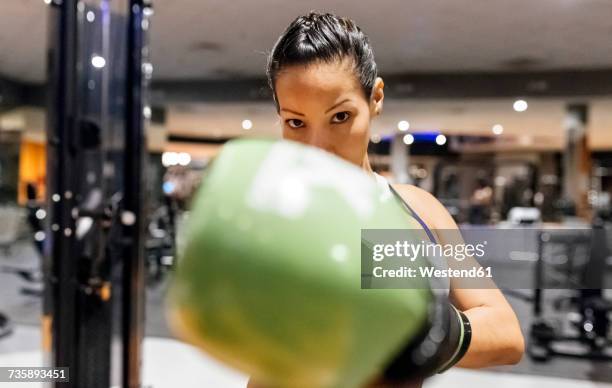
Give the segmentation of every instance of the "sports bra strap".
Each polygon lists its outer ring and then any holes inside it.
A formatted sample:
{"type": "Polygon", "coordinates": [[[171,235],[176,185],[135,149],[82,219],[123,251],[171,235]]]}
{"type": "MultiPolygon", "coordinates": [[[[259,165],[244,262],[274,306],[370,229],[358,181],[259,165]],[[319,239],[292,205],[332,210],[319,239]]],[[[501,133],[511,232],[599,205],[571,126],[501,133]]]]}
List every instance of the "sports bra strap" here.
{"type": "Polygon", "coordinates": [[[418,215],[408,204],[390,184],[388,184],[390,191],[398,198],[405,208],[419,223],[422,226],[431,242],[436,244],[436,239],[432,232],[425,222],[418,215]]]}

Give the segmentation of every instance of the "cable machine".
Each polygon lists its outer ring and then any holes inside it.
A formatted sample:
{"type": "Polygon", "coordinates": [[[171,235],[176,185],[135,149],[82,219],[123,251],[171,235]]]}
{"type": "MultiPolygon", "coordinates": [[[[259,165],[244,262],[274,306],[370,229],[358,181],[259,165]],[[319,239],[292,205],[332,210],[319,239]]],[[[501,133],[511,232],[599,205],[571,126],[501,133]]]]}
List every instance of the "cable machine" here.
{"type": "Polygon", "coordinates": [[[144,296],[143,208],[146,197],[143,181],[145,142],[144,130],[150,109],[146,104],[151,67],[147,60],[149,19],[152,13],[149,0],[50,0],[49,22],[48,77],[49,82],[47,128],[49,217],[46,232],[44,269],[45,283],[43,325],[44,348],[51,366],[69,367],[69,383],[56,383],[56,387],[140,387],[141,346],[144,328],[144,296]]]}

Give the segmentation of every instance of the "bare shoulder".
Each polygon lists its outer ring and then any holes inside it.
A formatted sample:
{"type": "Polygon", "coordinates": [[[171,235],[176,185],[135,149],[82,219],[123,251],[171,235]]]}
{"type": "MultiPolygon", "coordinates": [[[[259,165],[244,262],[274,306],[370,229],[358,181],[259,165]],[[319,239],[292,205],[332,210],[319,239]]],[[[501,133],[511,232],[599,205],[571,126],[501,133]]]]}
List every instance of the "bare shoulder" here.
{"type": "Polygon", "coordinates": [[[407,184],[392,184],[393,188],[401,195],[403,199],[413,199],[423,201],[430,201],[432,200],[437,201],[434,196],[425,190],[413,185],[407,184]]]}
{"type": "Polygon", "coordinates": [[[394,184],[393,187],[398,193],[430,228],[435,229],[455,229],[457,226],[452,217],[444,206],[430,193],[416,186],[407,184],[394,184]]]}

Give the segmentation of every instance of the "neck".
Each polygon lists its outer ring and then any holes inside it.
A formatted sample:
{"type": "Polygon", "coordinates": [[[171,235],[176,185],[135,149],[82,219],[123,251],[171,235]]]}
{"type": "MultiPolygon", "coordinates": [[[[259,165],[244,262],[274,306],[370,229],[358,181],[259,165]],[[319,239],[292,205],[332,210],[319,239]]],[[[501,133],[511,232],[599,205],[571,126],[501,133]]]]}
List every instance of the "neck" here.
{"type": "Polygon", "coordinates": [[[371,175],[375,174],[370,164],[369,159],[367,153],[366,153],[361,164],[362,169],[367,173],[371,175]]]}

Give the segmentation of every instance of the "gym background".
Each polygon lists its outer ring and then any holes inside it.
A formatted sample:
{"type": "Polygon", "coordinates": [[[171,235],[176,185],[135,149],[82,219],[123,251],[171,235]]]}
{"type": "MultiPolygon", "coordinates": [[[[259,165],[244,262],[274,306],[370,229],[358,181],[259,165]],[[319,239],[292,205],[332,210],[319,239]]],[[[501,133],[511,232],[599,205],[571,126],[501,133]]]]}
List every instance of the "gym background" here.
{"type": "MultiPolygon", "coordinates": [[[[182,225],[189,216],[190,200],[210,162],[228,140],[240,137],[280,137],[280,128],[264,72],[267,52],[290,20],[313,9],[353,18],[370,37],[385,86],[384,114],[373,123],[369,154],[374,169],[393,182],[411,182],[438,197],[460,225],[552,225],[556,228],[609,226],[612,185],[612,52],[608,46],[612,27],[612,2],[605,0],[462,0],[434,2],[425,0],[365,2],[333,1],[266,1],[160,0],[147,7],[141,27],[147,36],[141,74],[148,84],[142,114],[147,119],[144,158],[144,251],[145,306],[142,381],[145,387],[245,387],[246,377],[172,337],[164,313],[164,299],[173,268],[182,225]]],[[[0,366],[43,366],[45,361],[43,266],[43,251],[49,204],[47,152],[52,73],[48,70],[57,16],[50,16],[50,7],[61,7],[59,0],[5,0],[0,9],[0,366]]],[[[509,290],[506,295],[518,315],[528,346],[528,353],[517,366],[478,370],[454,369],[425,383],[426,387],[464,386],[479,387],[612,387],[612,371],[608,314],[612,306],[604,281],[595,296],[574,290],[547,292],[509,290]],[[544,337],[559,342],[555,351],[529,348],[544,337]],[[595,312],[597,320],[588,327],[584,317],[595,312]],[[592,340],[593,324],[597,324],[597,340],[592,340]],[[564,335],[578,339],[563,343],[564,335]]],[[[597,266],[602,277],[610,270],[609,237],[599,242],[568,238],[572,244],[586,241],[586,252],[579,259],[580,250],[561,250],[551,259],[561,267],[558,276],[577,276],[584,266],[597,266]]],[[[105,80],[95,78],[112,60],[103,56],[122,46],[106,36],[98,52],[92,38],[90,89],[105,80]]],[[[81,1],[84,23],[98,24],[102,10],[128,1],[81,1]]],[[[537,249],[530,252],[517,246],[525,260],[543,260],[537,249]]],[[[517,276],[534,277],[535,266],[517,276]]]]}

